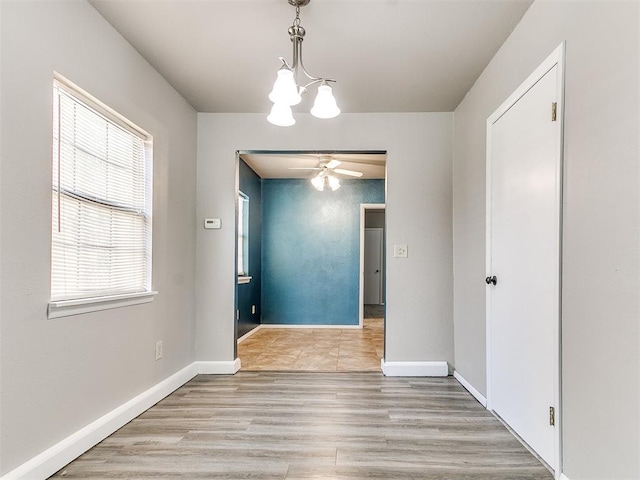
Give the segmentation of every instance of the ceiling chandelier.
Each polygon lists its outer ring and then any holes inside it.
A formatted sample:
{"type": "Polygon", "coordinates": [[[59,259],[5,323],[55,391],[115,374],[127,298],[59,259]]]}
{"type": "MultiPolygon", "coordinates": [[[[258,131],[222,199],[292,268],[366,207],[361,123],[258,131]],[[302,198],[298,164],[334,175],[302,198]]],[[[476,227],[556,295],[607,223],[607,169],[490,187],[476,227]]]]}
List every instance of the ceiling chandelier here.
{"type": "Polygon", "coordinates": [[[316,117],[326,119],[336,117],[341,112],[338,108],[329,83],[335,80],[310,75],[305,68],[302,59],[302,44],[306,31],[300,24],[300,7],[308,4],[311,0],[288,0],[289,4],[295,6],[296,14],[293,24],[288,30],[293,47],[293,57],[291,66],[283,57],[279,57],[283,64],[277,73],[277,77],[269,98],[274,104],[267,119],[270,123],[280,126],[290,126],[295,124],[291,107],[300,103],[303,95],[310,86],[319,84],[314,104],[310,112],[316,117]],[[298,74],[300,70],[311,81],[303,86],[298,83],[298,74]]]}

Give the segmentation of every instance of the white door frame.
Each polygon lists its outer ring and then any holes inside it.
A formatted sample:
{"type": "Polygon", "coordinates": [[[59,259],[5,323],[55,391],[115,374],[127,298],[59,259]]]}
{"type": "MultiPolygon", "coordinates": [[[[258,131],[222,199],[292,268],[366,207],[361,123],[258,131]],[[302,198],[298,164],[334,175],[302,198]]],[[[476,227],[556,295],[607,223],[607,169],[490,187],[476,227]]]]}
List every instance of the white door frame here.
{"type": "MultiPolygon", "coordinates": [[[[494,124],[551,69],[557,65],[559,78],[557,96],[557,120],[560,124],[560,132],[559,141],[556,147],[557,182],[555,187],[559,200],[559,209],[557,216],[559,238],[558,293],[558,320],[554,328],[554,367],[555,439],[555,465],[551,465],[555,472],[555,478],[560,480],[562,472],[562,420],[561,389],[562,385],[561,370],[561,337],[562,241],[562,203],[563,181],[563,139],[564,87],[565,63],[565,42],[563,41],[544,61],[487,120],[486,157],[486,276],[494,275],[489,270],[492,264],[491,251],[491,199],[492,186],[491,182],[492,162],[492,129],[494,124]]],[[[487,287],[486,292],[486,365],[487,387],[487,409],[492,411],[491,344],[491,290],[487,287]]]]}
{"type": "MultiPolygon", "coordinates": [[[[360,254],[359,265],[359,327],[363,329],[364,309],[364,252],[365,230],[365,214],[367,210],[386,210],[386,204],[384,203],[372,204],[364,203],[360,205],[360,217],[359,250],[360,254]]],[[[383,230],[383,249],[384,249],[386,233],[383,230]]],[[[383,286],[384,284],[384,275],[387,275],[385,270],[383,267],[383,286]]]]}

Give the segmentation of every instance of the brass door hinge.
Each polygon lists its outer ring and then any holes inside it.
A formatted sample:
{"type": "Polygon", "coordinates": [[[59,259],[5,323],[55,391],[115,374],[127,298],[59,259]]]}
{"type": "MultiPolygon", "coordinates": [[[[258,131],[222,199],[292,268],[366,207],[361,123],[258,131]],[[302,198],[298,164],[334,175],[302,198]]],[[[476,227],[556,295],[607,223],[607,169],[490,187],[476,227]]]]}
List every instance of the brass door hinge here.
{"type": "Polygon", "coordinates": [[[557,104],[558,103],[554,102],[552,104],[551,116],[552,121],[556,121],[557,119],[557,104]]]}
{"type": "Polygon", "coordinates": [[[549,407],[549,424],[552,426],[556,425],[555,424],[555,408],[553,407],[549,407]]]}

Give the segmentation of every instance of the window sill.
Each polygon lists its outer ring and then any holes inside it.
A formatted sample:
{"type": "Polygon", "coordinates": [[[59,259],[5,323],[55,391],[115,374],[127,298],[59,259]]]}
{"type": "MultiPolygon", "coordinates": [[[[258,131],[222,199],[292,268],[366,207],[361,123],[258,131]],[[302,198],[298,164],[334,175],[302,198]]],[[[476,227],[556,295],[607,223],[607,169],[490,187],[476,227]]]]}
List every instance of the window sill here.
{"type": "Polygon", "coordinates": [[[252,279],[252,277],[250,276],[238,276],[238,280],[237,283],[240,284],[249,284],[252,279]]]}
{"type": "Polygon", "coordinates": [[[48,303],[48,318],[51,319],[93,312],[103,310],[152,302],[157,294],[157,291],[144,292],[100,297],[53,301],[48,303]]]}

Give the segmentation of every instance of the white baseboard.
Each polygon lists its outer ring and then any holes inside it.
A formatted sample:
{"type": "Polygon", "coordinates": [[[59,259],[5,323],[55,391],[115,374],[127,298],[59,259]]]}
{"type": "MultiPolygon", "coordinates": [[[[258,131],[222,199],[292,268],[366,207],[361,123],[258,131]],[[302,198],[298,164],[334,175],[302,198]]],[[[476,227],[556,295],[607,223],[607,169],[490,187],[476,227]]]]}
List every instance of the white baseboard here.
{"type": "Polygon", "coordinates": [[[448,363],[444,361],[412,362],[386,362],[383,358],[381,361],[381,367],[382,371],[385,376],[410,377],[444,377],[448,376],[448,363]]]}
{"type": "Polygon", "coordinates": [[[263,328],[281,328],[320,329],[363,329],[362,325],[354,324],[356,325],[324,325],[296,324],[261,324],[260,327],[263,328]]]}
{"type": "Polygon", "coordinates": [[[194,364],[197,374],[211,374],[232,375],[239,371],[241,367],[241,362],[239,358],[234,361],[200,361],[194,362],[194,364]]]}
{"type": "Polygon", "coordinates": [[[151,407],[199,374],[234,374],[240,369],[241,363],[239,358],[234,361],[206,361],[194,362],[178,372],[79,430],[13,470],[2,476],[0,480],[37,479],[43,479],[47,478],[151,407]]]}
{"type": "Polygon", "coordinates": [[[248,332],[244,335],[239,338],[238,337],[237,344],[239,344],[259,331],[262,327],[262,325],[258,325],[258,326],[254,328],[248,332]]]}
{"type": "Polygon", "coordinates": [[[195,364],[191,364],[178,372],[79,430],[13,470],[2,476],[0,480],[35,479],[42,479],[47,478],[148,409],[196,376],[197,372],[195,364]]]}
{"type": "Polygon", "coordinates": [[[566,477],[562,472],[560,475],[560,480],[569,480],[568,477],[566,477]]]}
{"type": "Polygon", "coordinates": [[[486,398],[476,389],[468,382],[455,370],[453,376],[482,406],[486,408],[487,404],[486,398]]]}
{"type": "Polygon", "coordinates": [[[284,324],[261,324],[256,327],[238,339],[237,342],[239,344],[257,332],[262,329],[277,329],[281,328],[292,329],[325,329],[329,328],[348,329],[361,329],[364,327],[361,325],[306,325],[284,324]]]}

